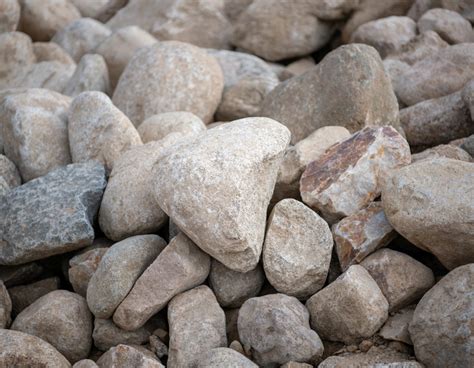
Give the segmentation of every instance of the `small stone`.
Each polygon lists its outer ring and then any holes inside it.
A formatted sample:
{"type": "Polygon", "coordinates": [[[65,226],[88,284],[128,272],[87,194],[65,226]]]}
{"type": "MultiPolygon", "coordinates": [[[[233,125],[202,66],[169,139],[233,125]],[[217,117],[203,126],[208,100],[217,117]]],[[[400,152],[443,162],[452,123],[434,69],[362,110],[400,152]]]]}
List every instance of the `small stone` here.
{"type": "Polygon", "coordinates": [[[4,33],[0,33],[0,49],[9,51],[0,53],[0,88],[3,89],[10,88],[11,80],[18,72],[30,66],[36,62],[36,58],[33,49],[33,44],[30,37],[23,33],[19,32],[8,32],[4,33]]]}
{"type": "Polygon", "coordinates": [[[314,11],[317,17],[322,20],[332,21],[333,20],[340,20],[345,18],[360,5],[360,0],[323,0],[315,2],[314,7],[315,7],[314,11]]]}
{"type": "Polygon", "coordinates": [[[414,310],[414,306],[402,309],[395,314],[389,317],[387,321],[378,333],[383,338],[387,340],[399,341],[409,345],[413,345],[410,336],[408,329],[409,325],[413,318],[414,310]]]}
{"type": "Polygon", "coordinates": [[[95,347],[102,351],[106,351],[111,348],[122,343],[126,345],[131,344],[141,345],[147,342],[151,334],[147,329],[143,327],[133,331],[124,331],[114,324],[112,320],[95,318],[94,325],[94,329],[92,335],[95,347]]]}
{"type": "Polygon", "coordinates": [[[0,154],[0,175],[5,181],[9,188],[13,188],[21,185],[21,178],[17,168],[13,162],[9,160],[6,156],[0,154]]]}
{"type": "Polygon", "coordinates": [[[322,355],[324,347],[317,333],[309,328],[309,314],[304,305],[295,298],[284,294],[272,294],[247,300],[240,309],[238,320],[238,329],[242,345],[251,349],[253,357],[259,366],[272,366],[286,363],[292,360],[303,362],[317,361],[322,355]]]}
{"type": "Polygon", "coordinates": [[[16,30],[19,22],[20,18],[21,9],[18,0],[0,0],[0,34],[6,32],[11,32],[16,30]]]}
{"type": "Polygon", "coordinates": [[[66,88],[63,92],[66,95],[74,97],[85,91],[99,91],[108,94],[110,89],[109,82],[109,78],[107,66],[103,57],[97,54],[85,54],[80,60],[74,74],[71,78],[66,88]]]}
{"type": "Polygon", "coordinates": [[[446,41],[451,44],[473,42],[473,30],[469,21],[464,18],[457,12],[446,9],[438,9],[432,9],[423,14],[417,23],[418,28],[421,33],[428,31],[435,31],[446,41]]]}
{"type": "Polygon", "coordinates": [[[157,235],[142,235],[125,239],[117,243],[110,247],[102,258],[96,271],[92,276],[89,283],[87,291],[87,302],[90,310],[96,317],[104,319],[111,317],[116,309],[129,293],[136,281],[157,257],[166,246],[166,242],[157,235]]]}
{"type": "Polygon", "coordinates": [[[473,353],[472,334],[472,322],[474,318],[474,296],[472,292],[474,288],[474,264],[470,264],[454,269],[443,278],[430,290],[426,293],[416,307],[412,321],[409,327],[410,335],[413,342],[416,357],[422,363],[429,367],[467,367],[471,365],[473,353]]]}
{"type": "Polygon", "coordinates": [[[225,315],[211,290],[206,286],[200,286],[182,293],[174,297],[170,302],[168,308],[168,318],[170,329],[169,353],[167,367],[172,368],[184,368],[197,366],[200,354],[214,348],[227,346],[227,341],[225,325],[225,315]]]}
{"type": "Polygon", "coordinates": [[[246,357],[232,349],[222,347],[218,348],[215,348],[207,351],[200,356],[198,361],[195,368],[218,368],[227,367],[250,368],[258,368],[258,366],[246,357]]]}
{"type": "Polygon", "coordinates": [[[303,74],[307,71],[315,67],[317,65],[312,57],[306,57],[297,60],[287,65],[286,70],[294,76],[297,76],[303,74]]]}
{"type": "Polygon", "coordinates": [[[34,54],[35,54],[37,62],[50,61],[54,61],[62,63],[68,65],[74,65],[76,64],[69,54],[57,44],[52,42],[34,42],[33,45],[34,54]]]}
{"type": "Polygon", "coordinates": [[[0,279],[0,329],[4,329],[8,328],[11,322],[12,302],[8,291],[3,282],[0,279]]]}
{"type": "Polygon", "coordinates": [[[300,202],[293,199],[284,199],[276,204],[269,217],[263,251],[263,264],[266,276],[271,285],[278,291],[282,293],[304,299],[312,295],[324,286],[329,268],[333,244],[332,234],[327,223],[315,212],[300,202]]]}
{"type": "Polygon", "coordinates": [[[165,368],[158,360],[153,357],[151,351],[149,355],[144,353],[142,350],[138,350],[137,347],[133,347],[128,345],[121,344],[110,349],[99,358],[97,365],[101,368],[107,368],[111,367],[116,368],[165,368]]]}
{"type": "Polygon", "coordinates": [[[72,368],[96,368],[100,367],[92,360],[88,359],[84,359],[75,363],[72,368]]]}
{"type": "Polygon", "coordinates": [[[94,237],[94,229],[92,223],[97,211],[106,183],[104,167],[96,163],[89,162],[81,164],[72,164],[52,171],[46,175],[10,190],[9,195],[0,197],[0,213],[6,214],[0,218],[0,244],[3,249],[0,255],[0,264],[7,265],[20,264],[86,247],[91,244],[94,237]]]}
{"type": "Polygon", "coordinates": [[[412,154],[412,162],[416,162],[422,160],[429,160],[437,158],[446,158],[470,162],[472,161],[472,156],[468,152],[461,148],[451,144],[447,144],[443,145],[439,145],[416,154],[412,154]]]}
{"type": "Polygon", "coordinates": [[[60,279],[57,277],[52,277],[37,281],[30,284],[12,287],[8,289],[11,298],[13,309],[13,314],[17,315],[30,305],[34,303],[38,299],[43,296],[51,292],[59,289],[60,285],[60,279]]]}
{"type": "Polygon", "coordinates": [[[379,128],[366,128],[353,135],[348,139],[332,146],[319,158],[308,165],[300,180],[300,191],[304,202],[312,208],[320,212],[326,221],[333,223],[344,217],[352,215],[363,208],[380,195],[382,183],[390,172],[405,165],[409,164],[411,160],[410,149],[406,140],[391,127],[386,126],[379,128]]]}
{"type": "Polygon", "coordinates": [[[115,324],[128,331],[134,330],[144,325],[147,320],[166,306],[169,301],[176,295],[199,285],[207,278],[210,268],[210,257],[199,249],[193,242],[181,232],[166,247],[138,279],[130,292],[117,309],[113,317],[115,324]]]}
{"type": "Polygon", "coordinates": [[[126,4],[122,3],[121,9],[108,21],[107,26],[115,30],[127,26],[139,24],[144,29],[149,31],[157,19],[162,19],[166,16],[166,12],[174,2],[163,1],[157,2],[154,0],[129,0],[126,4]]]}
{"type": "Polygon", "coordinates": [[[32,263],[28,263],[16,266],[0,266],[0,280],[2,280],[5,286],[10,287],[14,286],[28,283],[33,281],[39,277],[43,272],[44,268],[40,264],[35,262],[30,262],[32,263]]]}
{"type": "Polygon", "coordinates": [[[371,337],[383,324],[388,319],[388,303],[376,282],[362,266],[353,265],[336,280],[314,295],[305,303],[311,316],[311,326],[324,339],[332,341],[340,341],[347,344],[356,343],[365,338],[371,337]]]}
{"type": "Polygon", "coordinates": [[[335,243],[335,247],[340,264],[343,271],[347,270],[349,266],[360,263],[363,259],[376,250],[387,245],[396,237],[396,233],[388,221],[386,217],[380,202],[373,202],[363,209],[343,219],[332,227],[332,231],[335,243]]]}
{"type": "MultiPolygon", "coordinates": [[[[234,350],[239,353],[243,355],[245,355],[245,353],[244,349],[242,345],[239,341],[235,340],[234,340],[229,344],[229,348],[234,350]]],[[[227,320],[227,314],[226,316],[226,322],[227,320]]]]}
{"type": "Polygon", "coordinates": [[[163,358],[163,357],[168,355],[168,348],[165,343],[162,342],[159,337],[158,337],[154,335],[150,335],[149,338],[149,342],[151,349],[151,351],[155,353],[159,358],[163,358]]]}
{"type": "Polygon", "coordinates": [[[228,268],[218,261],[213,259],[211,264],[211,268],[209,276],[209,283],[216,296],[217,300],[222,307],[227,307],[234,308],[239,307],[249,298],[257,296],[261,289],[265,280],[265,276],[262,267],[258,264],[256,268],[245,273],[234,271],[228,268]]]}
{"type": "Polygon", "coordinates": [[[91,160],[95,160],[103,163],[107,171],[111,171],[115,160],[123,153],[132,147],[142,144],[140,136],[131,122],[119,109],[115,107],[110,99],[103,92],[83,92],[72,101],[68,118],[69,122],[68,126],[70,147],[73,162],[81,162],[91,160]]]}
{"type": "Polygon", "coordinates": [[[97,269],[102,258],[107,251],[108,248],[100,247],[99,248],[91,249],[75,256],[69,260],[69,265],[70,267],[68,271],[69,280],[75,292],[84,297],[86,297],[87,289],[91,278],[97,269]]]}
{"type": "Polygon", "coordinates": [[[365,352],[369,351],[372,346],[373,346],[373,342],[370,340],[363,340],[359,345],[359,347],[360,351],[365,352]]]}
{"type": "Polygon", "coordinates": [[[11,328],[20,331],[39,337],[52,345],[72,363],[85,358],[88,356],[92,343],[92,318],[84,298],[74,293],[64,290],[56,290],[45,295],[37,300],[21,312],[14,321],[11,328]]]}

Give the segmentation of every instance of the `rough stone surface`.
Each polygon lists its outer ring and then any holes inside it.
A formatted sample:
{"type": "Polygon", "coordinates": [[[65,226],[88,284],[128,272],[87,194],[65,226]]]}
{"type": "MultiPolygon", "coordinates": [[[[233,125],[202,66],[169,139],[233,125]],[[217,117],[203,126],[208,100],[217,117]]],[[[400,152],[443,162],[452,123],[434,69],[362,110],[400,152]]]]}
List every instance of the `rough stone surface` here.
{"type": "Polygon", "coordinates": [[[332,341],[339,341],[350,344],[371,336],[384,324],[388,317],[388,303],[377,284],[367,271],[362,266],[353,265],[336,280],[310,298],[306,304],[311,317],[311,326],[324,339],[332,341]]]}
{"type": "Polygon", "coordinates": [[[101,260],[108,248],[102,247],[86,250],[85,252],[75,256],[69,260],[69,267],[68,274],[69,280],[75,292],[84,297],[86,296],[88,285],[92,276],[95,272],[101,260]]]}
{"type": "Polygon", "coordinates": [[[154,0],[129,0],[126,5],[121,9],[108,21],[107,26],[115,30],[124,27],[132,25],[139,25],[145,30],[149,31],[157,20],[158,19],[164,19],[166,12],[173,3],[173,0],[168,0],[157,2],[154,0]]]}
{"type": "Polygon", "coordinates": [[[11,84],[10,80],[20,71],[36,62],[36,58],[34,54],[32,40],[26,34],[19,32],[8,32],[4,33],[0,33],[0,49],[4,51],[0,55],[0,89],[11,88],[8,84],[11,84]]]}
{"type": "Polygon", "coordinates": [[[258,366],[242,354],[232,349],[223,347],[219,348],[216,348],[209,350],[201,355],[195,368],[219,368],[223,367],[232,368],[258,368],[258,366]]]}
{"type": "Polygon", "coordinates": [[[92,360],[88,359],[84,359],[77,362],[73,365],[73,368],[98,368],[98,365],[92,360]]]}
{"type": "Polygon", "coordinates": [[[126,368],[130,367],[139,368],[165,368],[152,354],[146,354],[136,346],[133,347],[128,345],[121,344],[110,349],[99,358],[97,365],[101,368],[107,368],[111,367],[116,368],[126,368]]]}
{"type": "Polygon", "coordinates": [[[469,21],[464,18],[457,12],[446,9],[438,9],[432,9],[423,14],[423,16],[417,21],[418,28],[421,33],[431,30],[436,32],[446,41],[451,44],[473,42],[474,36],[472,27],[469,21]]]}
{"type": "Polygon", "coordinates": [[[324,20],[330,21],[335,20],[340,20],[345,18],[354,10],[359,6],[361,0],[322,0],[314,3],[314,12],[319,19],[324,20]]]}
{"type": "Polygon", "coordinates": [[[92,342],[92,318],[84,298],[74,293],[64,290],[58,290],[47,294],[36,301],[21,312],[16,318],[11,327],[12,329],[24,332],[39,337],[52,345],[71,362],[73,363],[88,356],[92,342]]]}
{"type": "Polygon", "coordinates": [[[308,165],[300,180],[300,191],[304,202],[315,210],[319,211],[328,222],[332,223],[344,217],[352,215],[363,208],[380,195],[382,185],[389,173],[394,170],[410,163],[411,159],[410,150],[407,141],[390,126],[378,128],[365,128],[344,141],[334,145],[315,161],[308,165]]]}
{"type": "Polygon", "coordinates": [[[21,178],[17,168],[13,162],[9,160],[6,156],[0,154],[0,175],[5,181],[9,188],[13,188],[21,185],[21,178]]]}
{"type": "Polygon", "coordinates": [[[439,145],[434,147],[412,155],[412,162],[423,160],[428,160],[436,158],[448,158],[467,162],[471,162],[473,158],[469,153],[462,148],[456,146],[451,144],[447,144],[443,145],[439,145]]]}
{"type": "Polygon", "coordinates": [[[199,355],[209,350],[214,348],[227,346],[227,341],[225,323],[225,315],[211,290],[206,286],[200,286],[174,297],[169,304],[168,309],[168,320],[170,327],[169,355],[168,360],[167,367],[172,368],[180,368],[195,367],[199,359],[199,355]]]}
{"type": "Polygon", "coordinates": [[[367,126],[393,125],[398,127],[398,104],[389,78],[386,74],[380,57],[375,49],[367,45],[353,44],[340,47],[328,54],[315,68],[276,87],[264,100],[259,115],[272,118],[287,126],[291,131],[293,144],[303,139],[317,129],[324,126],[333,125],[343,126],[353,133],[367,126]]]}
{"type": "Polygon", "coordinates": [[[328,273],[333,244],[331,232],[327,223],[315,212],[300,202],[293,199],[284,199],[276,204],[271,213],[267,225],[267,229],[263,251],[263,265],[267,279],[276,290],[282,293],[304,299],[312,295],[323,287],[328,273]]]}
{"type": "Polygon", "coordinates": [[[131,291],[117,309],[113,318],[115,323],[123,329],[131,331],[143,326],[148,319],[165,307],[174,296],[182,292],[201,284],[207,278],[210,268],[210,257],[202,251],[188,238],[180,232],[168,245],[138,279],[131,291]]]}
{"type": "Polygon", "coordinates": [[[147,342],[151,334],[147,329],[143,327],[133,331],[124,331],[114,324],[112,320],[95,318],[94,324],[94,328],[92,336],[94,341],[94,346],[103,351],[106,351],[115,346],[122,344],[126,345],[131,344],[141,345],[147,342]]]}
{"type": "Polygon", "coordinates": [[[427,366],[436,368],[447,367],[445,368],[469,366],[472,362],[474,352],[472,330],[472,322],[474,318],[474,297],[472,292],[474,288],[474,264],[469,264],[455,269],[438,282],[433,288],[426,293],[416,307],[412,322],[409,327],[410,335],[413,341],[416,357],[427,366]],[[443,316],[450,316],[450,318],[443,318],[443,316]]]}
{"type": "Polygon", "coordinates": [[[44,268],[40,264],[35,262],[30,262],[32,263],[28,263],[16,266],[0,266],[0,280],[2,280],[6,287],[10,287],[23,284],[34,281],[36,279],[43,273],[44,268]]]}
{"type": "Polygon", "coordinates": [[[94,231],[92,223],[98,208],[101,197],[106,184],[104,167],[96,163],[82,163],[69,165],[55,170],[44,176],[31,181],[10,191],[8,196],[0,197],[0,212],[6,215],[0,219],[1,238],[0,244],[3,249],[0,255],[0,264],[11,265],[19,264],[78,249],[91,244],[94,237],[94,231]]]}
{"type": "Polygon", "coordinates": [[[0,279],[0,329],[8,328],[11,322],[12,302],[8,291],[3,282],[0,279]]]}
{"type": "Polygon", "coordinates": [[[87,289],[87,302],[90,310],[96,317],[104,319],[111,317],[115,310],[128,294],[132,288],[135,282],[143,272],[157,257],[167,244],[163,239],[156,235],[142,235],[125,239],[117,243],[110,247],[102,258],[96,271],[92,276],[87,289]]]}
{"type": "Polygon", "coordinates": [[[99,91],[107,94],[110,90],[108,70],[104,59],[101,55],[95,54],[86,54],[80,59],[75,72],[69,81],[67,86],[63,92],[66,95],[74,97],[85,91],[99,91]]]}
{"type": "Polygon", "coordinates": [[[71,0],[81,13],[84,17],[88,17],[92,18],[105,22],[109,20],[116,12],[122,8],[127,4],[128,0],[96,0],[92,1],[76,0],[71,0]]]}
{"type": "Polygon", "coordinates": [[[398,341],[402,342],[406,344],[413,345],[410,336],[408,329],[409,325],[413,318],[414,310],[414,306],[413,306],[402,309],[395,314],[390,316],[387,321],[384,325],[379,332],[380,336],[387,340],[391,340],[398,341]]]}
{"type": "Polygon", "coordinates": [[[113,96],[113,103],[128,116],[136,126],[146,118],[159,113],[175,111],[188,111],[194,113],[206,123],[210,122],[215,111],[220,101],[223,88],[223,78],[221,69],[215,58],[195,46],[175,41],[167,41],[158,43],[142,49],[135,53],[121,76],[113,96]]]}
{"type": "Polygon", "coordinates": [[[459,13],[465,18],[470,21],[474,21],[474,4],[469,0],[441,0],[442,7],[446,9],[452,10],[459,13]]]}
{"type": "Polygon", "coordinates": [[[16,31],[19,22],[21,9],[18,0],[0,0],[0,33],[16,31]]]}
{"type": "Polygon", "coordinates": [[[270,119],[264,118],[250,118],[239,120],[216,127],[181,145],[173,148],[155,164],[155,197],[160,207],[172,218],[174,223],[194,241],[201,248],[229,268],[242,273],[254,269],[258,262],[262,248],[265,228],[267,207],[271,198],[283,152],[289,141],[289,132],[285,127],[270,119]]]}
{"type": "Polygon", "coordinates": [[[255,362],[261,366],[272,366],[285,363],[292,360],[303,362],[317,361],[322,355],[324,347],[317,333],[310,329],[308,311],[296,298],[282,294],[271,294],[249,299],[244,303],[239,312],[238,323],[239,336],[244,348],[251,349],[255,362]]]}
{"type": "Polygon", "coordinates": [[[396,171],[386,182],[382,192],[382,202],[387,217],[392,225],[398,232],[412,243],[424,250],[432,252],[448,270],[464,264],[474,262],[474,230],[472,226],[474,219],[474,193],[472,189],[472,183],[474,179],[474,169],[473,164],[457,160],[441,159],[423,160],[396,171]]]}
{"type": "Polygon", "coordinates": [[[75,65],[74,61],[68,53],[57,44],[52,42],[33,42],[33,48],[36,59],[37,62],[50,61],[54,61],[69,65],[75,65]]]}
{"type": "Polygon", "coordinates": [[[37,281],[30,284],[17,286],[9,288],[8,291],[10,295],[12,303],[12,310],[15,316],[17,315],[34,302],[41,297],[51,292],[59,289],[60,285],[60,281],[58,277],[52,277],[37,281]]]}

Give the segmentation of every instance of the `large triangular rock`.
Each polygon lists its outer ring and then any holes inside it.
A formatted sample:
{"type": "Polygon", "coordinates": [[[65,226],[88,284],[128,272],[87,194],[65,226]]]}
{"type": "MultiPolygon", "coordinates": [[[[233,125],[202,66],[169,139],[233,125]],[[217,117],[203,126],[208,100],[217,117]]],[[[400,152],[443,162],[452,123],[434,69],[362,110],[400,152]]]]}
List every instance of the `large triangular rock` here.
{"type": "Polygon", "coordinates": [[[257,265],[261,253],[268,205],[271,198],[283,153],[290,140],[290,133],[284,126],[270,119],[264,118],[248,118],[239,120],[216,127],[177,147],[173,147],[155,166],[155,196],[160,207],[172,218],[173,222],[201,248],[226,266],[236,271],[247,272],[257,265]]]}

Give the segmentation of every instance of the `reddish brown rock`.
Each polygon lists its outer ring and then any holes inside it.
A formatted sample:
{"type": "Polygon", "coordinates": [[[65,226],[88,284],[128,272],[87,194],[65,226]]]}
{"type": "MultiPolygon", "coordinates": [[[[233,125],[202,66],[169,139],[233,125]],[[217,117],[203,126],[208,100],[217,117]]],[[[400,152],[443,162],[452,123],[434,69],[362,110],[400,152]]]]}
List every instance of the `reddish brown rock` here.
{"type": "Polygon", "coordinates": [[[96,271],[101,260],[108,248],[104,247],[98,247],[100,248],[91,249],[77,255],[70,259],[69,264],[70,267],[68,271],[69,280],[75,292],[84,297],[86,297],[87,288],[90,280],[95,271],[96,271]]]}
{"type": "Polygon", "coordinates": [[[9,288],[9,293],[11,297],[13,307],[13,311],[14,315],[18,314],[38,299],[43,296],[55,290],[59,289],[60,281],[58,277],[52,277],[50,278],[44,279],[27,285],[23,285],[9,288]]]}

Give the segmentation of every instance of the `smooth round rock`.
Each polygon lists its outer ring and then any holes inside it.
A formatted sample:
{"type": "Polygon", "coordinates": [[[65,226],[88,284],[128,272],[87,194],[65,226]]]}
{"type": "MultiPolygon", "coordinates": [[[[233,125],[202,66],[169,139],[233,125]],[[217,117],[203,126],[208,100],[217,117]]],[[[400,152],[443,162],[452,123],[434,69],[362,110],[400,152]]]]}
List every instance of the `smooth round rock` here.
{"type": "Polygon", "coordinates": [[[470,22],[458,13],[452,10],[436,8],[428,11],[419,19],[417,24],[420,32],[421,33],[431,30],[436,32],[445,40],[451,44],[464,43],[473,42],[474,38],[473,30],[470,22]]]}
{"type": "Polygon", "coordinates": [[[242,354],[241,354],[234,350],[226,347],[222,347],[220,348],[216,348],[209,350],[201,355],[197,363],[196,368],[220,368],[224,367],[231,368],[258,368],[258,366],[242,354]]]}
{"type": "Polygon", "coordinates": [[[75,71],[63,92],[66,95],[74,97],[85,91],[99,91],[108,94],[110,90],[109,76],[107,66],[103,57],[97,54],[85,54],[80,60],[75,71]]]}

